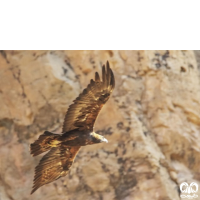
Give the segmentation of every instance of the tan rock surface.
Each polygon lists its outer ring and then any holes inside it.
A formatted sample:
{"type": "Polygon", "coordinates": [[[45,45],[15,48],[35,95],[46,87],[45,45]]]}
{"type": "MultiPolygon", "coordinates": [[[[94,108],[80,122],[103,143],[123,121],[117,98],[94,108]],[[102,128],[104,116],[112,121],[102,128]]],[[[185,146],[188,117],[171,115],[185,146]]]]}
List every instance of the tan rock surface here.
{"type": "Polygon", "coordinates": [[[178,191],[179,185],[183,182],[196,182],[200,185],[200,71],[195,56],[200,60],[200,53],[191,51],[5,51],[0,53],[0,103],[1,107],[0,118],[0,200],[37,200],[42,199],[55,200],[96,199],[103,200],[122,199],[147,200],[151,199],[158,200],[173,200],[180,199],[178,191]],[[87,146],[82,148],[77,156],[68,176],[42,187],[31,196],[30,195],[35,168],[42,156],[30,157],[29,146],[44,130],[51,130],[61,131],[62,124],[64,115],[68,107],[94,76],[94,71],[101,71],[101,65],[108,60],[114,72],[116,80],[116,87],[112,96],[101,112],[95,126],[95,130],[107,138],[110,143],[87,146]]]}

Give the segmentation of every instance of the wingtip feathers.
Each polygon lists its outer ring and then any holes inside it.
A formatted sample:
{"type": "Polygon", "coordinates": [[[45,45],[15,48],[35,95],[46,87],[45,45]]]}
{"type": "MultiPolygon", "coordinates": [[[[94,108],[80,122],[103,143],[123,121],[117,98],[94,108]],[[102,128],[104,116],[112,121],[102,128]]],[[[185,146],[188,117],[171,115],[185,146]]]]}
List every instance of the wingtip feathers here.
{"type": "Polygon", "coordinates": [[[115,80],[114,75],[112,70],[110,68],[111,76],[110,85],[112,85],[112,89],[114,89],[115,85],[115,80]]]}
{"type": "Polygon", "coordinates": [[[107,60],[106,65],[107,66],[103,65],[102,70],[102,80],[104,84],[112,90],[114,89],[115,85],[115,80],[113,72],[111,68],[110,67],[109,60],[108,62],[107,60]]]}
{"type": "Polygon", "coordinates": [[[100,81],[100,77],[98,73],[99,72],[95,72],[95,81],[100,81]]]}

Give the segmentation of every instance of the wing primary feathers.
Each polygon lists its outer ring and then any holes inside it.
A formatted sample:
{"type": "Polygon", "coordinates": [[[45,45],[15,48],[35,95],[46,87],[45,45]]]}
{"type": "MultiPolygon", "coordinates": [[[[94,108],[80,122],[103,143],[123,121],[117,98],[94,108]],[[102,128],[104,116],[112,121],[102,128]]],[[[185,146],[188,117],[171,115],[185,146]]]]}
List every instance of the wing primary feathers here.
{"type": "Polygon", "coordinates": [[[109,62],[107,60],[106,65],[109,69],[110,67],[109,62]]]}
{"type": "Polygon", "coordinates": [[[95,75],[95,81],[100,82],[100,78],[98,72],[96,72],[95,75]]]}
{"type": "Polygon", "coordinates": [[[106,84],[108,88],[110,85],[111,73],[110,75],[111,70],[108,62],[107,60],[106,67],[106,73],[107,71],[106,76],[106,84]]]}
{"type": "Polygon", "coordinates": [[[94,84],[94,80],[92,78],[90,81],[90,84],[94,84]]]}
{"type": "Polygon", "coordinates": [[[104,84],[106,80],[106,76],[105,65],[103,65],[102,70],[102,80],[104,84]]]}
{"type": "Polygon", "coordinates": [[[115,80],[114,75],[112,71],[113,70],[110,70],[111,74],[111,77],[110,84],[112,87],[113,90],[115,86],[115,80]]]}
{"type": "Polygon", "coordinates": [[[114,88],[115,84],[114,75],[110,67],[109,62],[105,62],[107,64],[102,66],[102,77],[101,79],[98,72],[95,73],[95,77],[90,82],[86,89],[84,89],[82,93],[74,100],[72,105],[70,105],[65,117],[63,126],[62,133],[65,133],[72,130],[78,129],[79,131],[88,130],[93,130],[93,127],[97,117],[101,109],[105,103],[106,103],[110,96],[114,88]]]}

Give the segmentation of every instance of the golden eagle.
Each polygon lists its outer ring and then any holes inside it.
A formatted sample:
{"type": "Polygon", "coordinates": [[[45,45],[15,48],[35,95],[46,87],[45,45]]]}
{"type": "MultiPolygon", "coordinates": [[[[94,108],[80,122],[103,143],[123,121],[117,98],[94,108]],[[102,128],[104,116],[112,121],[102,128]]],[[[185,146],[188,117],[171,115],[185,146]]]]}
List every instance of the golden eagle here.
{"type": "Polygon", "coordinates": [[[66,114],[63,125],[62,134],[57,134],[47,131],[44,132],[35,142],[30,145],[30,150],[32,155],[36,156],[44,152],[49,151],[40,161],[38,165],[35,169],[34,183],[33,188],[31,194],[37,190],[40,187],[53,181],[58,179],[58,178],[66,176],[78,152],[82,146],[94,144],[104,142],[108,142],[106,138],[94,132],[93,127],[98,114],[103,106],[108,100],[113,90],[115,85],[115,81],[113,73],[110,67],[108,61],[102,68],[102,81],[97,71],[95,74],[95,80],[91,79],[90,84],[83,91],[74,101],[74,103],[70,105],[66,114]]]}

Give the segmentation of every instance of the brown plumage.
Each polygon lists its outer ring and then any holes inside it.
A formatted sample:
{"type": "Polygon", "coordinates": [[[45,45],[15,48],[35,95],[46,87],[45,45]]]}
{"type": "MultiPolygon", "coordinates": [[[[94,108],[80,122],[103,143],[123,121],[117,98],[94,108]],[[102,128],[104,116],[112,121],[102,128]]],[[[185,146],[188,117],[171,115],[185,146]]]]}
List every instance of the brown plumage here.
{"type": "Polygon", "coordinates": [[[58,134],[46,131],[41,135],[39,137],[35,142],[30,145],[30,150],[32,155],[36,156],[44,152],[49,151],[41,160],[39,164],[35,169],[35,173],[33,189],[31,193],[35,192],[38,188],[55,180],[61,177],[66,176],[81,146],[89,145],[107,141],[104,137],[94,132],[93,129],[95,121],[102,107],[106,103],[110,96],[113,90],[115,85],[115,81],[113,73],[110,67],[108,61],[105,66],[102,67],[102,81],[97,71],[95,74],[95,80],[91,79],[90,84],[83,91],[74,101],[73,105],[70,105],[65,117],[62,132],[62,134],[58,134]]]}

